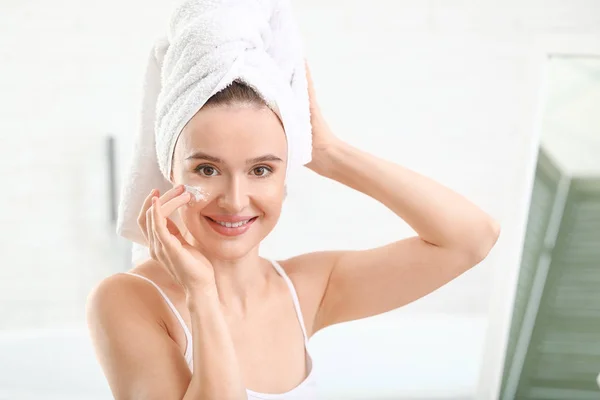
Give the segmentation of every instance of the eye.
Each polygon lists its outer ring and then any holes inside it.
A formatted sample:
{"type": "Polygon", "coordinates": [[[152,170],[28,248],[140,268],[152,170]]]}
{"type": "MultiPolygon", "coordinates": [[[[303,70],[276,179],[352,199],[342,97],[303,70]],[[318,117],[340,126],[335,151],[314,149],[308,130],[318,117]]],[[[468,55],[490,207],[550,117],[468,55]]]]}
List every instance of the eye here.
{"type": "Polygon", "coordinates": [[[259,166],[253,169],[253,174],[258,177],[265,177],[272,173],[272,169],[266,166],[259,166]]]}
{"type": "Polygon", "coordinates": [[[197,172],[205,176],[214,176],[218,174],[218,171],[213,166],[207,165],[200,165],[195,168],[195,172],[197,172]]]}

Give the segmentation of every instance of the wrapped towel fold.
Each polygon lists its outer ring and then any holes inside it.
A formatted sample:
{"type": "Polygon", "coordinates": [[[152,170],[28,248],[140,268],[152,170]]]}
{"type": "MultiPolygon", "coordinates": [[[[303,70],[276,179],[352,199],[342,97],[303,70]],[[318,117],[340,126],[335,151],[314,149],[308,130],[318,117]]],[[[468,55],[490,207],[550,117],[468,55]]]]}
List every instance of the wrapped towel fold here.
{"type": "Polygon", "coordinates": [[[145,198],[154,187],[164,192],[171,187],[170,179],[175,145],[183,128],[209,98],[236,80],[241,81],[254,88],[281,120],[285,131],[288,145],[288,176],[291,169],[304,165],[310,161],[312,148],[308,92],[304,57],[300,33],[293,16],[290,0],[188,0],[181,3],[175,10],[170,21],[168,37],[158,41],[151,54],[146,72],[141,123],[134,149],[131,167],[124,181],[117,225],[118,234],[137,243],[145,243],[136,221],[145,198]]]}

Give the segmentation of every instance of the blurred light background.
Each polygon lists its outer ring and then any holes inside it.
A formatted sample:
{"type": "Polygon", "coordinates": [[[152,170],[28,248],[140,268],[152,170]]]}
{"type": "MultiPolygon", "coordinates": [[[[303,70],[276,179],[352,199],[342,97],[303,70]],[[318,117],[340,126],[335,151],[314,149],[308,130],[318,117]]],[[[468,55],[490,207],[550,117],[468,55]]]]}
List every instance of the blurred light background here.
{"type": "MultiPolygon", "coordinates": [[[[598,399],[600,395],[595,379],[600,370],[600,199],[600,3],[596,0],[371,0],[294,0],[322,108],[338,136],[350,143],[425,174],[462,193],[501,222],[503,235],[489,257],[475,268],[434,293],[406,307],[380,316],[337,326],[319,333],[311,342],[324,399],[598,399]],[[573,44],[573,51],[545,57],[552,47],[539,47],[539,37],[573,44]]],[[[110,392],[88,341],[83,309],[88,292],[105,276],[131,268],[129,244],[114,235],[114,209],[123,169],[127,166],[139,112],[142,75],[153,40],[163,34],[174,0],[86,1],[0,0],[0,154],[3,188],[0,211],[2,266],[0,270],[0,400],[51,399],[111,399],[110,392]]],[[[291,189],[281,221],[261,250],[265,256],[282,258],[314,250],[368,248],[414,234],[409,227],[375,201],[306,171],[291,189]]]]}

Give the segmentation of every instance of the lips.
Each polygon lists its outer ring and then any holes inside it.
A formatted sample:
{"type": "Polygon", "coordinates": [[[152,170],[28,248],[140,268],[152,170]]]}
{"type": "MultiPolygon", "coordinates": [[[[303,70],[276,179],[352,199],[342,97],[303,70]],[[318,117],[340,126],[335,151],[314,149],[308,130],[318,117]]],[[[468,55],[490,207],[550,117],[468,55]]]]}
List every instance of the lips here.
{"type": "Polygon", "coordinates": [[[230,216],[232,217],[219,217],[217,218],[205,216],[206,219],[213,230],[222,235],[230,237],[237,236],[244,234],[259,217],[230,216]]]}

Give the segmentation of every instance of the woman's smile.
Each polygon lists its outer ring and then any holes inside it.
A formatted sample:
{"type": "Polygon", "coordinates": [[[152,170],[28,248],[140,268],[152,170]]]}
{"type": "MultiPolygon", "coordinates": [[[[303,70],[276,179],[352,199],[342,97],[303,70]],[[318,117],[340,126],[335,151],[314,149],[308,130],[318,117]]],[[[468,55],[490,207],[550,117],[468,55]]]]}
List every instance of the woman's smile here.
{"type": "Polygon", "coordinates": [[[214,217],[204,216],[204,217],[208,222],[209,226],[218,233],[225,236],[238,236],[243,234],[249,230],[251,226],[256,220],[259,217],[237,216],[212,216],[214,217]]]}

